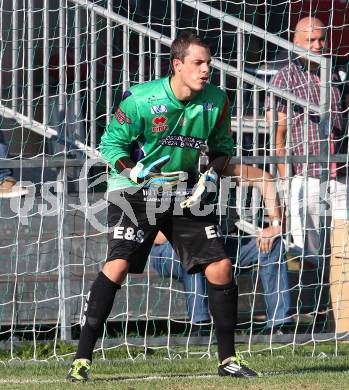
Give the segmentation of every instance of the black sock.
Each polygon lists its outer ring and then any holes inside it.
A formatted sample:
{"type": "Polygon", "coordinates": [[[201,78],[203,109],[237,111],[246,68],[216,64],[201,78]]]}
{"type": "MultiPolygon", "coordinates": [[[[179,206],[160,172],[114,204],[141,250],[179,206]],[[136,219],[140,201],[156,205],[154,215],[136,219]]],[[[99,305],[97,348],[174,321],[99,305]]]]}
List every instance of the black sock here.
{"type": "Polygon", "coordinates": [[[87,307],[84,313],[78,347],[75,359],[84,358],[92,361],[92,354],[98,337],[102,330],[103,330],[104,324],[112,308],[116,291],[121,288],[121,286],[113,282],[102,272],[100,272],[93,284],[86,298],[87,307]]]}
{"type": "Polygon", "coordinates": [[[219,361],[221,362],[227,358],[235,355],[235,343],[234,338],[235,326],[237,318],[238,288],[232,281],[228,284],[224,285],[215,285],[208,282],[208,294],[209,308],[212,315],[215,328],[218,350],[219,361]]]}

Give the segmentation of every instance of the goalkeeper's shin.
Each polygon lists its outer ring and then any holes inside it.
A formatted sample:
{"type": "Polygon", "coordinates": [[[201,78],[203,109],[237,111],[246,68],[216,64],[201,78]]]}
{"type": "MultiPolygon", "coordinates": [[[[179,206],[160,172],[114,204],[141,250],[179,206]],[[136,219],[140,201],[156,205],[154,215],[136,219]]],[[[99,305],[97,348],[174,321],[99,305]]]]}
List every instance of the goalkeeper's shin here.
{"type": "Polygon", "coordinates": [[[234,336],[237,313],[238,287],[232,282],[225,285],[219,285],[208,283],[208,296],[209,308],[212,315],[215,326],[218,350],[219,360],[221,362],[227,358],[235,355],[235,347],[234,336]]]}
{"type": "Polygon", "coordinates": [[[81,334],[75,359],[87,359],[92,362],[92,353],[99,334],[103,329],[104,324],[112,308],[116,291],[122,287],[112,281],[102,272],[100,272],[92,286],[86,298],[85,309],[81,327],[81,334]]]}

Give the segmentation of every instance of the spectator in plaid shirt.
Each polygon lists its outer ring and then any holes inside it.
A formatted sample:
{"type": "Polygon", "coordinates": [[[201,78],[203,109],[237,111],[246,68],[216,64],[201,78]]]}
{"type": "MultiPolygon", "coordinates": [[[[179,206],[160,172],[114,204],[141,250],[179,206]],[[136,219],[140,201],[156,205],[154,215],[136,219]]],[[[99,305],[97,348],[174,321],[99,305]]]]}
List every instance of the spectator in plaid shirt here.
{"type": "MultiPolygon", "coordinates": [[[[291,187],[290,209],[291,217],[291,231],[295,245],[303,252],[305,259],[318,265],[319,256],[324,247],[321,243],[319,232],[319,217],[320,167],[319,163],[293,163],[293,177],[291,187]]],[[[320,104],[320,87],[319,68],[317,64],[306,59],[297,57],[292,59],[275,74],[271,81],[272,85],[287,91],[316,105],[320,104]]],[[[303,107],[295,105],[292,108],[292,134],[290,138],[291,155],[320,155],[320,148],[319,114],[309,112],[308,118],[304,118],[303,107]]],[[[313,17],[307,17],[300,20],[296,27],[293,41],[296,45],[320,55],[326,52],[326,32],[324,24],[318,19],[313,17]]],[[[333,208],[327,212],[334,218],[346,219],[348,207],[346,177],[334,163],[329,163],[328,183],[330,188],[330,203],[333,208]]],[[[344,133],[340,92],[334,82],[331,87],[329,136],[325,141],[330,140],[330,154],[338,153],[340,145],[343,141],[344,133]]],[[[286,153],[287,111],[287,102],[283,99],[277,97],[276,102],[276,155],[283,157],[286,153]]],[[[279,177],[283,181],[285,177],[285,164],[278,164],[279,177]]],[[[270,119],[270,101],[267,105],[267,115],[270,119]]]]}

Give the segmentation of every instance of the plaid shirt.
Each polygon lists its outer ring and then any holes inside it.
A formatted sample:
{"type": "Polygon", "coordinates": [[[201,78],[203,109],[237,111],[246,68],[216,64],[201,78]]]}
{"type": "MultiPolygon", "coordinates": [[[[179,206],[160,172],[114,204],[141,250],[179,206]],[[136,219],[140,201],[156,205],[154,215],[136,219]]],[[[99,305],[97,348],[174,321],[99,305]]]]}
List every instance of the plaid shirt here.
{"type": "MultiPolygon", "coordinates": [[[[279,70],[272,78],[271,84],[279,88],[287,91],[314,104],[319,105],[320,101],[320,80],[316,72],[308,71],[299,60],[295,60],[279,70]]],[[[319,114],[309,112],[308,119],[308,146],[304,141],[306,137],[304,126],[304,119],[303,106],[292,105],[293,109],[292,120],[292,136],[290,142],[291,154],[296,155],[319,155],[320,149],[320,143],[319,124],[320,118],[319,114]]],[[[330,126],[332,130],[330,135],[334,142],[334,151],[336,154],[339,145],[344,137],[342,111],[340,101],[340,93],[337,87],[331,86],[330,126]]],[[[294,173],[304,175],[304,170],[306,170],[308,176],[319,177],[320,169],[320,163],[308,164],[303,168],[303,163],[295,163],[293,166],[294,173]]],[[[276,111],[287,114],[287,104],[286,100],[276,97],[276,111]]],[[[267,110],[270,109],[270,100],[268,97],[267,110]]]]}

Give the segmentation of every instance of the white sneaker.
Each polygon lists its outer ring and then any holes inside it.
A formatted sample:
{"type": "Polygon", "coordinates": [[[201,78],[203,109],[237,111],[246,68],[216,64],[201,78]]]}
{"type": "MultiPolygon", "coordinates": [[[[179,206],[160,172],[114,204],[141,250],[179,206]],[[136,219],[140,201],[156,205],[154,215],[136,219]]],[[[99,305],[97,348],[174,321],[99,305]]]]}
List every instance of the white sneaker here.
{"type": "Polygon", "coordinates": [[[25,188],[16,185],[16,180],[11,177],[5,177],[4,179],[0,180],[0,198],[8,198],[21,197],[27,194],[28,194],[28,190],[25,188]]]}

